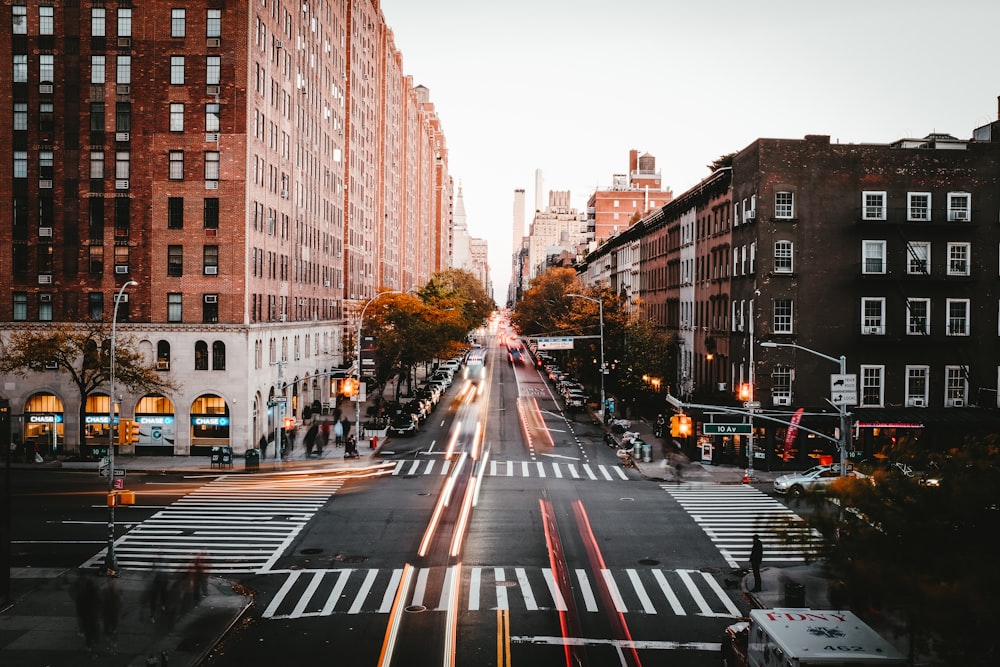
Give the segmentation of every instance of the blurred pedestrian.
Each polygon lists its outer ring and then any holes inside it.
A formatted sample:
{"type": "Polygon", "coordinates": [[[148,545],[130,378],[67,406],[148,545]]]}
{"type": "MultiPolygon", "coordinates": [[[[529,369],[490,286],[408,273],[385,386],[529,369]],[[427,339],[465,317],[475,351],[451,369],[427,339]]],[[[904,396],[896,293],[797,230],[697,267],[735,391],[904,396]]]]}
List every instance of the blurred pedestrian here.
{"type": "Polygon", "coordinates": [[[207,561],[203,553],[196,554],[189,567],[189,584],[193,600],[198,601],[208,594],[207,586],[208,570],[207,561]]]}
{"type": "Polygon", "coordinates": [[[305,453],[306,457],[311,457],[312,453],[319,431],[318,424],[314,422],[309,427],[303,439],[303,443],[305,448],[305,453]]]}
{"type": "Polygon", "coordinates": [[[323,421],[320,425],[316,441],[316,453],[319,458],[323,455],[323,449],[327,446],[331,429],[328,421],[323,421]]]}
{"type": "Polygon", "coordinates": [[[117,645],[117,633],[122,607],[122,596],[121,592],[117,587],[114,578],[109,578],[107,581],[101,594],[101,616],[104,634],[110,642],[113,647],[117,645]]]}
{"type": "Polygon", "coordinates": [[[758,535],[756,533],[753,537],[753,543],[750,554],[750,562],[752,567],[754,578],[754,585],[753,592],[758,592],[762,590],[760,569],[763,558],[763,545],[758,535]]]}
{"type": "Polygon", "coordinates": [[[101,595],[93,573],[85,570],[79,576],[74,585],[73,593],[79,629],[85,640],[87,648],[93,651],[99,638],[100,632],[101,606],[101,595]]]}
{"type": "Polygon", "coordinates": [[[340,447],[343,443],[344,434],[343,425],[341,421],[336,421],[333,428],[335,439],[335,445],[340,447]]]}
{"type": "Polygon", "coordinates": [[[257,447],[261,450],[261,458],[266,460],[266,453],[268,442],[266,435],[262,435],[257,447]]]}

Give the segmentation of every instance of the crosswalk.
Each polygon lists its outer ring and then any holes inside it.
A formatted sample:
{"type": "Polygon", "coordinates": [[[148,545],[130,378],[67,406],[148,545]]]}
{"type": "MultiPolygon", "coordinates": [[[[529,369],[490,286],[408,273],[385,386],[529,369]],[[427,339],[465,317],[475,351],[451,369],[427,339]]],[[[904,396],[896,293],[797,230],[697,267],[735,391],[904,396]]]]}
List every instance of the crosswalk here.
{"type": "MultiPolygon", "coordinates": [[[[115,541],[115,554],[120,567],[137,570],[150,569],[178,570],[186,568],[199,553],[214,574],[254,573],[270,568],[308,522],[344,484],[343,478],[323,476],[276,475],[227,475],[214,480],[159,511],[115,541]]],[[[97,567],[106,560],[104,550],[85,563],[83,567],[97,567]]]]}
{"type": "Polygon", "coordinates": [[[718,548],[731,567],[748,567],[753,534],[758,534],[764,545],[764,565],[785,566],[800,564],[822,544],[820,533],[809,528],[801,517],[777,500],[748,485],[661,484],[663,488],[684,508],[718,548]]]}
{"type": "MultiPolygon", "coordinates": [[[[600,464],[559,461],[506,461],[488,460],[483,474],[487,477],[512,477],[604,481],[624,481],[630,479],[621,466],[600,464]]],[[[426,458],[428,459],[404,460],[398,461],[390,474],[397,476],[437,475],[446,475],[450,469],[450,462],[442,459],[426,458]]]]}
{"type": "MultiPolygon", "coordinates": [[[[570,571],[571,592],[561,590],[551,568],[497,567],[452,567],[416,569],[404,606],[442,612],[455,604],[465,611],[511,610],[516,612],[565,611],[572,605],[579,613],[595,613],[603,608],[621,613],[662,614],[733,618],[741,616],[738,607],[712,573],[685,569],[632,568],[619,570],[603,569],[595,574],[583,569],[570,571]],[[454,586],[455,577],[461,577],[459,588],[454,586]],[[450,599],[454,590],[458,591],[458,600],[450,599]]],[[[273,571],[267,574],[286,576],[285,580],[263,613],[265,619],[287,619],[340,614],[389,613],[404,569],[330,569],[273,571]]]]}

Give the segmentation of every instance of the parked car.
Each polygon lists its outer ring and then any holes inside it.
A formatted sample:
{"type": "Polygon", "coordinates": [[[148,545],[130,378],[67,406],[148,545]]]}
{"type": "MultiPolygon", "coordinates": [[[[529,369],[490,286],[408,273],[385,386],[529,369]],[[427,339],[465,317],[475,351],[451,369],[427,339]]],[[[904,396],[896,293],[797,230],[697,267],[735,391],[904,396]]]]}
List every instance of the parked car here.
{"type": "MultiPolygon", "coordinates": [[[[783,495],[799,496],[808,491],[821,491],[841,477],[839,464],[834,465],[822,465],[811,468],[803,472],[794,472],[777,477],[774,482],[774,492],[783,495]]],[[[847,476],[861,479],[868,478],[864,474],[849,467],[847,476]]]]}
{"type": "Polygon", "coordinates": [[[389,435],[404,437],[410,437],[415,436],[418,431],[417,424],[413,415],[409,414],[402,414],[395,417],[390,424],[388,431],[389,435]]]}

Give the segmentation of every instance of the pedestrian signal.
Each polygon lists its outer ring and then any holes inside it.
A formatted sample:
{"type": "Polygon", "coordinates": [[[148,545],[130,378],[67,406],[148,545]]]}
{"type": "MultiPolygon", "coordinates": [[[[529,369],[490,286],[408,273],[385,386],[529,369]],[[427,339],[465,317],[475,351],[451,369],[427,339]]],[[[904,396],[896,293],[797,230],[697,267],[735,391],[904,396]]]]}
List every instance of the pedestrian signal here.
{"type": "Polygon", "coordinates": [[[140,438],[140,424],[133,420],[128,420],[129,428],[129,436],[128,443],[138,443],[140,438]]]}
{"type": "Polygon", "coordinates": [[[673,437],[680,437],[680,415],[673,415],[670,419],[670,435],[673,437]]]}

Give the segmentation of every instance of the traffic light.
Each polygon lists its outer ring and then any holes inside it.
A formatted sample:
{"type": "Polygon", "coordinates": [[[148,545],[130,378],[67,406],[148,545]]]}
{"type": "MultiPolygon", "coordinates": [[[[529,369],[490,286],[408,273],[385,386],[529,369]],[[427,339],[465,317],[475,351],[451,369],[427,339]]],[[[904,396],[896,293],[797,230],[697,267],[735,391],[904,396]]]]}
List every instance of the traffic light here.
{"type": "Polygon", "coordinates": [[[129,444],[131,441],[131,420],[125,419],[119,419],[117,425],[117,433],[116,444],[121,445],[129,444]]]}
{"type": "Polygon", "coordinates": [[[679,419],[679,427],[680,437],[687,437],[691,435],[693,430],[691,417],[687,415],[678,415],[679,419]]]}
{"type": "Polygon", "coordinates": [[[138,443],[140,438],[140,424],[133,420],[128,420],[129,427],[128,442],[130,444],[138,443]]]}
{"type": "Polygon", "coordinates": [[[358,381],[353,378],[345,378],[342,383],[342,392],[344,396],[349,397],[353,397],[357,393],[358,385],[358,381]]]}
{"type": "Polygon", "coordinates": [[[680,437],[680,419],[681,415],[673,415],[670,419],[670,435],[673,437],[680,437]]]}
{"type": "Polygon", "coordinates": [[[739,387],[739,392],[738,396],[741,401],[747,401],[751,400],[752,395],[751,386],[749,383],[742,383],[739,387]]]}

